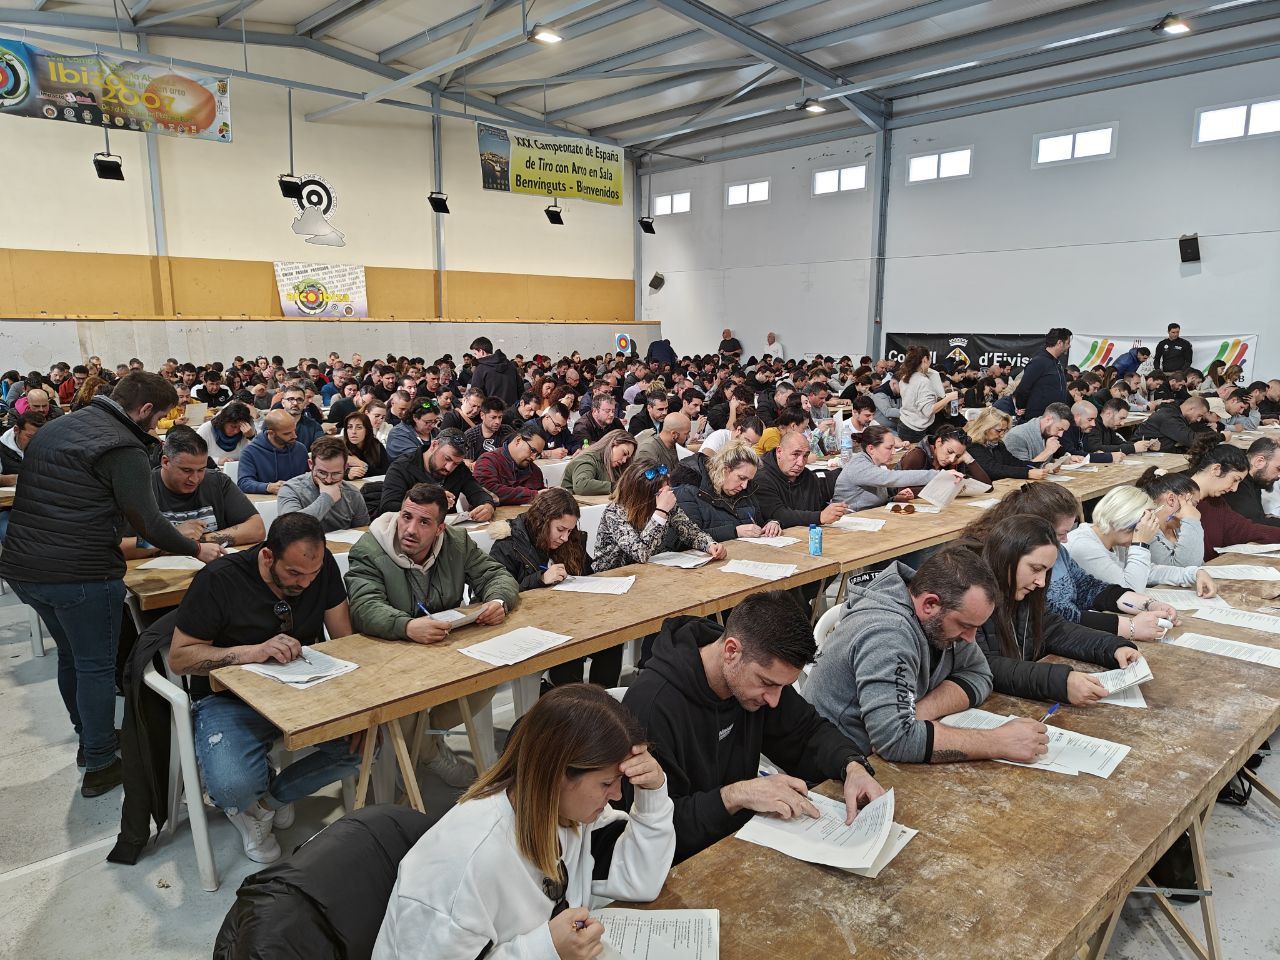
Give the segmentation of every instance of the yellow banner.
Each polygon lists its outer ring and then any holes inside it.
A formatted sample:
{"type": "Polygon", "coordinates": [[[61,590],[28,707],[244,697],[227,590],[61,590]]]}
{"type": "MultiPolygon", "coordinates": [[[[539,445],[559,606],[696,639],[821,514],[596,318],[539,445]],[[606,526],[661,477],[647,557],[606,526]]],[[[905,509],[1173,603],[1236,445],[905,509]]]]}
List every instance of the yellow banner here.
{"type": "Polygon", "coordinates": [[[624,161],[622,148],[577,139],[546,136],[477,123],[479,154],[484,189],[555,198],[572,198],[614,205],[623,204],[624,161]]]}

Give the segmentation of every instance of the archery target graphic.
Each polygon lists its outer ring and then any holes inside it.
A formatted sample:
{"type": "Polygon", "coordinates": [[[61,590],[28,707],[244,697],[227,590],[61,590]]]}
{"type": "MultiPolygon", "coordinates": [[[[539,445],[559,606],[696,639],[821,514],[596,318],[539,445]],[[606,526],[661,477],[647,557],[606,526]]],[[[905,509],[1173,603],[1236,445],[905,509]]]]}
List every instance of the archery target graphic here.
{"type": "Polygon", "coordinates": [[[320,176],[312,174],[302,175],[301,192],[301,198],[295,202],[301,211],[305,213],[308,208],[316,208],[327,220],[335,207],[337,201],[336,194],[330,184],[320,176]]]}
{"type": "Polygon", "coordinates": [[[317,279],[308,278],[294,285],[297,306],[304,315],[315,316],[322,314],[328,306],[329,294],[325,285],[317,279]]]}
{"type": "Polygon", "coordinates": [[[0,107],[14,106],[23,102],[30,92],[30,80],[26,64],[15,53],[0,47],[0,107]]]}
{"type": "Polygon", "coordinates": [[[615,341],[617,350],[625,353],[630,351],[632,345],[629,337],[625,333],[620,333],[616,335],[615,341]]]}

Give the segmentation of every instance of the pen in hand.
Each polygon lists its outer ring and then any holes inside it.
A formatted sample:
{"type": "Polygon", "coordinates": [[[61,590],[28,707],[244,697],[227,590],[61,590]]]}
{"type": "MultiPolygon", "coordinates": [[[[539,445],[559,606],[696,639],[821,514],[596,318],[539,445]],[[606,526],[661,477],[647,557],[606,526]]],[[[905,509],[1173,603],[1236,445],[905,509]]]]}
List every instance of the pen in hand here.
{"type": "Polygon", "coordinates": [[[1040,723],[1045,723],[1058,709],[1060,707],[1060,703],[1055,703],[1046,713],[1041,719],[1040,723]]]}

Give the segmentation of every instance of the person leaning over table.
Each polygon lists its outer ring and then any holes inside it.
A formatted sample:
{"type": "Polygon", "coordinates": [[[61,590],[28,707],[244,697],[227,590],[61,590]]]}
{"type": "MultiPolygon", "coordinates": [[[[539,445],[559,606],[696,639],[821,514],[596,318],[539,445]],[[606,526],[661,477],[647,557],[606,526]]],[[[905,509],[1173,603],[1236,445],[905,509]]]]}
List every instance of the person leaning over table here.
{"type": "Polygon", "coordinates": [[[1187,398],[1176,404],[1171,402],[1162,404],[1144,421],[1137,425],[1133,433],[1134,439],[1153,439],[1158,441],[1160,452],[1187,453],[1201,433],[1201,427],[1207,425],[1210,409],[1205,398],[1197,396],[1187,398]]]}
{"type": "Polygon", "coordinates": [[[947,545],[933,553],[915,570],[894,561],[866,587],[850,586],[844,610],[803,688],[803,695],[864,754],[874,753],[894,763],[940,763],[987,759],[1005,759],[1028,763],[1048,751],[1045,725],[1023,718],[990,730],[955,729],[940,722],[942,718],[981,705],[992,692],[992,671],[975,638],[995,611],[1000,589],[987,563],[959,545],[947,545]]]}
{"type": "Polygon", "coordinates": [[[622,703],[640,720],[655,756],[668,774],[668,790],[675,804],[676,862],[682,861],[740,829],[757,812],[789,819],[819,815],[807,797],[807,783],[841,779],[849,824],[857,815],[859,807],[883,794],[863,749],[820,716],[791,686],[817,652],[806,611],[783,591],[764,591],[749,595],[733,609],[723,627],[708,619],[687,616],[667,619],[654,645],[652,657],[628,689],[622,703]],[[784,772],[768,777],[758,776],[762,752],[784,772]]]}
{"type": "Polygon", "coordinates": [[[1038,418],[1030,419],[1007,430],[1003,438],[1004,445],[1012,456],[1031,466],[1046,467],[1063,453],[1061,438],[1072,425],[1071,407],[1064,403],[1053,403],[1048,406],[1038,418]]]}
{"type": "MultiPolygon", "coordinates": [[[[480,550],[464,530],[444,524],[449,505],[444,488],[434,483],[417,483],[404,494],[398,509],[375,518],[367,531],[349,552],[350,565],[345,577],[353,625],[358,632],[383,639],[430,645],[448,640],[450,624],[431,615],[459,607],[466,589],[472,602],[486,604],[476,623],[483,625],[501,624],[519,602],[519,587],[503,566],[480,550]]],[[[474,768],[460,760],[438,735],[423,741],[429,768],[451,786],[464,786],[476,776],[474,768]]],[[[464,718],[456,700],[431,709],[430,728],[443,731],[458,726],[464,718]]],[[[471,709],[480,710],[492,699],[492,689],[470,696],[471,709]]]]}
{"type": "Polygon", "coordinates": [[[971,441],[969,451],[976,462],[992,481],[1009,478],[1039,480],[1052,472],[1052,468],[1030,467],[1011,453],[1001,440],[1009,428],[1011,417],[1006,413],[994,407],[985,409],[966,425],[965,430],[971,441]]]}
{"type": "MultiPolygon", "coordinates": [[[[179,425],[172,428],[165,437],[159,465],[151,471],[151,486],[161,513],[181,534],[197,541],[218,544],[224,547],[257,544],[265,538],[265,526],[261,516],[247,497],[228,476],[217,470],[208,469],[208,448],[202,438],[188,426],[179,425]]],[[[163,552],[143,538],[126,522],[122,533],[121,550],[127,560],[156,556],[163,552]]]]}
{"type": "Polygon", "coordinates": [[[220,545],[196,542],[178,532],[159,512],[151,481],[148,447],[156,442],[149,432],[175,399],[175,389],[160,376],[141,372],[123,377],[109,396],[96,396],[89,406],[42,426],[24,452],[22,482],[18,485],[0,563],[0,574],[23,602],[35,609],[58,647],[58,688],[81,746],[76,762],[87,770],[80,790],[84,797],[98,796],[120,784],[122,775],[114,723],[115,673],[127,569],[120,548],[120,533],[126,522],[164,551],[209,562],[222,555],[220,545]]]}
{"type": "Polygon", "coordinates": [[[744,537],[781,536],[781,526],[775,521],[766,519],[754,495],[752,484],[761,464],[760,457],[743,441],[738,440],[729,444],[708,460],[697,484],[682,484],[676,488],[677,505],[700,528],[718,542],[744,537]]]}
{"type": "Polygon", "coordinates": [[[385,447],[377,437],[371,421],[366,413],[358,411],[347,416],[343,423],[341,435],[347,452],[346,479],[351,480],[372,479],[384,476],[390,462],[385,447]]]}
{"type": "Polygon", "coordinates": [[[1251,443],[1246,452],[1249,470],[1235,490],[1224,495],[1222,499],[1231,509],[1252,522],[1274,527],[1280,527],[1280,517],[1269,516],[1263,507],[1262,496],[1263,492],[1271,492],[1280,476],[1280,442],[1271,437],[1260,437],[1251,443]]]}
{"type": "Polygon", "coordinates": [[[1128,441],[1118,432],[1118,428],[1124,425],[1129,415],[1130,403],[1124,400],[1112,398],[1103,403],[1093,427],[1085,433],[1085,449],[1092,454],[1101,453],[1121,453],[1126,455],[1139,454],[1159,449],[1159,441],[1155,439],[1128,441]]]}
{"type": "Polygon", "coordinates": [[[478,483],[464,461],[464,442],[462,431],[443,429],[428,447],[403,455],[391,464],[384,479],[379,514],[398,510],[405,495],[412,486],[419,483],[439,484],[444,490],[448,501],[448,511],[454,510],[459,496],[466,497],[470,519],[485,522],[492,520],[496,506],[496,499],[478,483]]]}
{"type": "Polygon", "coordinates": [[[518,431],[523,427],[531,427],[544,439],[544,448],[540,457],[545,460],[561,459],[569,455],[578,446],[568,429],[569,409],[561,403],[554,403],[539,416],[527,418],[514,426],[518,431]]]}
{"type": "Polygon", "coordinates": [[[976,638],[991,667],[995,691],[1006,695],[1083,706],[1091,705],[1109,694],[1106,688],[1089,673],[1064,664],[1045,662],[1042,658],[1051,654],[1112,669],[1126,667],[1140,656],[1132,638],[1126,639],[1063,618],[1047,606],[1045,587],[1058,560],[1059,542],[1053,526],[1045,519],[1027,514],[1012,515],[991,526],[984,541],[964,540],[960,544],[985,560],[995,576],[998,589],[995,610],[976,638]]]}
{"type": "Polygon", "coordinates": [[[580,417],[572,430],[572,435],[580,447],[588,443],[594,446],[604,439],[607,434],[616,429],[624,429],[623,424],[616,417],[617,402],[615,397],[606,391],[595,395],[592,399],[590,412],[580,417]]]}
{"type": "MultiPolygon", "coordinates": [[[[981,483],[990,484],[990,479],[968,451],[969,437],[959,428],[950,424],[943,424],[934,433],[908,449],[899,460],[898,468],[903,471],[926,470],[954,470],[981,483]]],[[[867,427],[860,431],[865,434],[867,427]]]]}
{"type": "Polygon", "coordinates": [[[665,775],[631,713],[599,687],[580,684],[559,688],[537,702],[514,730],[500,759],[402,859],[372,955],[373,960],[584,960],[601,954],[604,927],[588,912],[612,901],[650,901],[658,896],[669,871],[676,842],[665,775]],[[600,828],[615,838],[608,863],[596,862],[593,851],[600,828]],[[612,808],[625,783],[632,793],[627,812],[612,808]]]}
{"type": "Polygon", "coordinates": [[[542,473],[535,461],[543,449],[544,439],[534,426],[525,425],[518,433],[511,435],[502,447],[482,454],[477,460],[473,471],[477,482],[497,498],[501,506],[528,504],[545,485],[542,473]]]}
{"type": "Polygon", "coordinates": [[[919,489],[941,474],[950,475],[956,484],[963,483],[964,475],[956,470],[894,470],[890,466],[898,440],[893,431],[874,423],[862,433],[862,450],[851,457],[841,470],[835,485],[834,496],[855,511],[885,505],[891,498],[890,489],[898,489],[891,499],[898,502],[906,502],[915,498],[919,489]]]}
{"type": "Polygon", "coordinates": [[[346,446],[342,438],[326,436],[315,440],[308,455],[308,472],[287,481],[277,494],[278,514],[302,512],[318,519],[326,533],[368,525],[370,519],[364,498],[359,488],[344,480],[347,458],[346,446]]]}
{"type": "Polygon", "coordinates": [[[561,479],[560,486],[577,495],[588,496],[607,496],[612,492],[618,478],[636,452],[635,438],[621,428],[608,432],[600,442],[577,454],[567,465],[561,479]]]}
{"type": "Polygon", "coordinates": [[[1228,504],[1227,496],[1236,490],[1249,474],[1250,462],[1246,452],[1224,441],[1217,433],[1200,436],[1188,454],[1188,473],[1200,491],[1201,499],[1197,505],[1204,534],[1203,562],[1212,559],[1223,547],[1240,543],[1280,543],[1280,528],[1252,521],[1239,513],[1228,504]]]}
{"type": "Polygon", "coordinates": [[[784,528],[797,525],[830,524],[844,516],[850,509],[843,501],[833,501],[831,496],[834,480],[829,479],[825,470],[811,471],[806,466],[809,455],[809,444],[803,433],[791,433],[784,437],[778,447],[762,457],[762,467],[757,474],[755,496],[765,516],[776,521],[784,528]]]}
{"type": "Polygon", "coordinates": [[[241,452],[237,483],[243,492],[276,495],[285,482],[307,471],[307,450],[297,439],[296,419],[286,410],[271,410],[264,419],[261,432],[241,452]]]}
{"type": "Polygon", "coordinates": [[[203,784],[214,805],[223,811],[240,834],[245,854],[256,863],[273,863],[282,853],[272,829],[287,829],[294,821],[293,803],[357,772],[363,733],[317,744],[310,752],[275,774],[268,753],[280,734],[279,729],[231,692],[214,693],[207,678],[214,669],[239,664],[288,663],[305,656],[303,647],[323,641],[326,629],[333,638],[352,633],[347,600],[338,566],[327,549],[319,521],[304,514],[278,516],[261,545],[222,558],[197,573],[178,609],[168,661],[172,672],[189,677],[195,747],[203,784]]]}
{"type": "Polygon", "coordinates": [[[667,551],[693,549],[703,551],[718,560],[725,556],[724,547],[696,526],[677,505],[676,496],[669,484],[667,467],[650,461],[636,459],[625,469],[601,518],[596,537],[596,553],[593,563],[593,572],[600,572],[633,563],[647,563],[654,554],[667,551]]]}

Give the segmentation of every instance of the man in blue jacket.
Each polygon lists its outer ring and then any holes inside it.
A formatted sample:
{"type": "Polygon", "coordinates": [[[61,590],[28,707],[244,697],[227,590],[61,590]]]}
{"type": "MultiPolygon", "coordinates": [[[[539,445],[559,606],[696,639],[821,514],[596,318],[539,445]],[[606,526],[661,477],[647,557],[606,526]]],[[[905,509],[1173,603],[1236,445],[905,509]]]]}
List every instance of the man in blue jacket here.
{"type": "Polygon", "coordinates": [[[1149,348],[1137,346],[1132,348],[1116,360],[1114,364],[1118,377],[1125,377],[1139,368],[1151,355],[1149,348]]]}
{"type": "Polygon", "coordinates": [[[1015,406],[1022,411],[1023,422],[1039,418],[1050,404],[1057,402],[1070,405],[1071,399],[1066,387],[1066,376],[1061,364],[1061,358],[1069,352],[1073,332],[1065,328],[1051,328],[1045,336],[1045,350],[1030,361],[1024,370],[1018,387],[1014,393],[1015,406]]]}
{"type": "Polygon", "coordinates": [[[247,494],[276,494],[287,481],[308,471],[306,448],[297,441],[297,422],[290,413],[282,409],[270,411],[264,419],[263,429],[241,453],[237,485],[247,494]]]}

